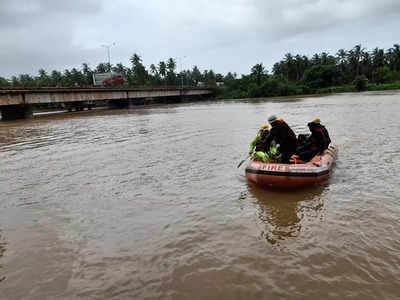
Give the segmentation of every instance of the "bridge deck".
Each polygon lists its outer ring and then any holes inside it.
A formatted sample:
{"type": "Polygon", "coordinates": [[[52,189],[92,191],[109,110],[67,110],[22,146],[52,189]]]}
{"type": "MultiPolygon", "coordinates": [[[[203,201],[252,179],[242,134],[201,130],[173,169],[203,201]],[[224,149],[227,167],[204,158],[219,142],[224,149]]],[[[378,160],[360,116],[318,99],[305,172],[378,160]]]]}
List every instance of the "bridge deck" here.
{"type": "Polygon", "coordinates": [[[126,100],[144,98],[171,97],[184,96],[189,96],[214,94],[215,89],[207,87],[171,87],[149,88],[142,87],[138,88],[26,88],[4,89],[0,89],[0,106],[19,105],[50,103],[59,103],[83,101],[121,100],[126,100]]]}

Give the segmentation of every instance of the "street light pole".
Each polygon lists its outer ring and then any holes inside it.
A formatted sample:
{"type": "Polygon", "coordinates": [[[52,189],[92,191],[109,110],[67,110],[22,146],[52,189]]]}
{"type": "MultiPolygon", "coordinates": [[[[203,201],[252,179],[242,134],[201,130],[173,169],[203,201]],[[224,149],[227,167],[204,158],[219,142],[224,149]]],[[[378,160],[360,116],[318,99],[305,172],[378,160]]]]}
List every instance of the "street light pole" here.
{"type": "Polygon", "coordinates": [[[113,44],[108,44],[100,45],[103,47],[107,49],[108,63],[109,69],[110,74],[111,72],[111,67],[110,52],[110,48],[113,46],[115,46],[115,43],[111,43],[113,44]]]}
{"type": "Polygon", "coordinates": [[[176,58],[179,60],[180,67],[181,79],[181,87],[183,90],[183,73],[182,64],[182,60],[188,56],[182,56],[184,57],[180,57],[176,58]]]}

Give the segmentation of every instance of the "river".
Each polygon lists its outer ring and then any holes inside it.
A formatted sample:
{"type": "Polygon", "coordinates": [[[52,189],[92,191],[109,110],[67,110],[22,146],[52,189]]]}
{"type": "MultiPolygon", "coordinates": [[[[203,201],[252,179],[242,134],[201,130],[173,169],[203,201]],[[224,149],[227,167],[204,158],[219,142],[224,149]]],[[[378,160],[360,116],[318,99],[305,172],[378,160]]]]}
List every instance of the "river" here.
{"type": "Polygon", "coordinates": [[[367,93],[250,101],[216,101],[49,115],[26,120],[0,123],[0,299],[317,299],[398,299],[400,295],[400,180],[400,92],[368,92],[367,93]],[[339,146],[339,157],[330,180],[324,184],[295,192],[267,191],[248,184],[244,176],[244,166],[237,170],[236,165],[246,156],[249,143],[271,113],[284,118],[297,134],[307,132],[306,123],[319,116],[329,130],[333,143],[339,146]]]}

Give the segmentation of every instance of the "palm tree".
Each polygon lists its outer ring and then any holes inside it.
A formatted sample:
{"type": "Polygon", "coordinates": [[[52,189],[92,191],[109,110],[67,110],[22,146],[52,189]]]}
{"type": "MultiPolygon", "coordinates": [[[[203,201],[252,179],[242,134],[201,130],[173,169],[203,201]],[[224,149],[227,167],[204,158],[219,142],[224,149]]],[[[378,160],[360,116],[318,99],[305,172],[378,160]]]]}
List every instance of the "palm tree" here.
{"type": "Polygon", "coordinates": [[[72,68],[71,71],[71,77],[74,86],[81,86],[85,84],[85,82],[83,74],[75,68],[72,68]]]}
{"type": "Polygon", "coordinates": [[[102,63],[98,64],[98,65],[95,70],[97,74],[98,73],[106,73],[108,69],[107,68],[107,64],[105,63],[102,63]]]}
{"type": "Polygon", "coordinates": [[[313,66],[314,65],[320,65],[321,63],[321,59],[319,55],[320,54],[315,53],[317,54],[314,54],[311,60],[313,66]]]}
{"type": "Polygon", "coordinates": [[[50,77],[49,77],[44,69],[41,69],[38,71],[39,75],[37,79],[36,79],[38,87],[39,86],[50,86],[50,77]]]}
{"type": "Polygon", "coordinates": [[[395,64],[393,69],[396,71],[400,71],[400,45],[398,44],[394,44],[393,48],[393,52],[395,59],[394,58],[395,64]]]}
{"type": "Polygon", "coordinates": [[[296,70],[295,63],[293,57],[291,53],[287,53],[286,55],[285,53],[285,61],[284,59],[286,66],[286,80],[288,81],[295,80],[296,75],[296,70]]]}
{"type": "Polygon", "coordinates": [[[150,71],[152,75],[156,75],[158,72],[156,66],[153,64],[151,64],[150,67],[150,71]]]}
{"type": "Polygon", "coordinates": [[[343,49],[339,49],[336,55],[337,55],[338,59],[340,65],[343,65],[347,63],[347,52],[343,49]]]}
{"type": "Polygon", "coordinates": [[[192,75],[191,74],[192,80],[193,80],[196,85],[197,83],[202,81],[202,75],[200,71],[197,66],[194,66],[191,73],[192,75]]]}
{"type": "Polygon", "coordinates": [[[383,49],[380,49],[376,47],[372,52],[372,58],[373,68],[376,69],[380,67],[386,66],[385,65],[385,54],[383,49]]]}
{"type": "Polygon", "coordinates": [[[121,63],[119,63],[114,66],[116,67],[113,67],[113,71],[116,73],[122,74],[125,75],[126,73],[126,67],[121,63]]]}
{"type": "Polygon", "coordinates": [[[260,85],[262,79],[265,74],[265,69],[262,63],[260,63],[255,65],[254,65],[251,70],[251,75],[256,79],[257,85],[260,85]]]}
{"type": "Polygon", "coordinates": [[[53,86],[62,86],[63,82],[63,76],[61,72],[54,70],[53,70],[50,77],[51,77],[51,82],[53,86]]]}
{"type": "Polygon", "coordinates": [[[343,78],[345,79],[348,77],[346,73],[346,71],[348,64],[347,58],[348,56],[348,52],[343,49],[339,49],[337,53],[336,52],[337,60],[338,64],[339,62],[339,68],[343,78]]]}
{"type": "Polygon", "coordinates": [[[63,76],[63,85],[66,86],[73,86],[73,81],[71,72],[67,69],[65,69],[63,76]]]}
{"type": "Polygon", "coordinates": [[[323,65],[327,65],[328,63],[328,53],[324,52],[322,52],[321,55],[321,64],[323,65]]]}
{"type": "Polygon", "coordinates": [[[165,85],[166,83],[166,78],[167,70],[166,63],[164,61],[160,61],[162,62],[159,62],[158,66],[159,74],[162,76],[162,80],[163,78],[165,85]]]}
{"type": "Polygon", "coordinates": [[[363,74],[368,78],[370,79],[372,76],[372,63],[371,56],[368,51],[367,53],[366,51],[362,53],[361,62],[361,74],[363,74]]]}
{"type": "Polygon", "coordinates": [[[20,75],[19,76],[19,81],[22,86],[27,87],[31,87],[35,86],[35,82],[34,78],[33,78],[28,74],[22,74],[20,75]]]}
{"type": "Polygon", "coordinates": [[[359,71],[360,69],[360,60],[365,49],[366,48],[361,48],[361,44],[357,44],[349,53],[349,59],[352,64],[354,69],[355,69],[355,76],[357,76],[361,73],[359,71]]]}
{"type": "Polygon", "coordinates": [[[90,85],[92,83],[93,71],[92,71],[87,63],[83,63],[82,66],[82,72],[84,75],[85,84],[88,85],[90,85]]]}
{"type": "Polygon", "coordinates": [[[147,79],[147,73],[143,64],[142,63],[141,57],[135,53],[130,59],[132,66],[132,71],[137,85],[143,85],[146,83],[147,79]]]}
{"type": "Polygon", "coordinates": [[[391,70],[395,71],[399,71],[400,69],[400,45],[396,44],[394,44],[393,47],[388,50],[386,55],[387,61],[391,70]]]}
{"type": "Polygon", "coordinates": [[[15,87],[20,85],[19,79],[15,76],[12,76],[11,79],[12,86],[15,87]]]}
{"type": "Polygon", "coordinates": [[[151,80],[153,85],[159,84],[160,78],[157,68],[154,64],[151,64],[150,66],[151,80]]]}
{"type": "Polygon", "coordinates": [[[175,60],[173,58],[169,58],[166,65],[167,71],[167,78],[168,84],[175,84],[176,82],[175,83],[176,76],[175,72],[176,64],[175,60]]]}

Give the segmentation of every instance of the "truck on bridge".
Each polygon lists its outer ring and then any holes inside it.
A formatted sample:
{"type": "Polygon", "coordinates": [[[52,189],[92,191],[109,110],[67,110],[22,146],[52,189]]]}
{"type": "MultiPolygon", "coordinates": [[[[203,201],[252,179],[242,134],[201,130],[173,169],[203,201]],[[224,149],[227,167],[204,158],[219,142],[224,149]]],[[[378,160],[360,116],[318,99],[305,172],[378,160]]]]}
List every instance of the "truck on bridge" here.
{"type": "Polygon", "coordinates": [[[122,75],[123,74],[109,72],[111,73],[97,73],[93,74],[93,85],[96,86],[106,86],[110,87],[115,86],[119,86],[124,84],[124,79],[122,75]]]}

